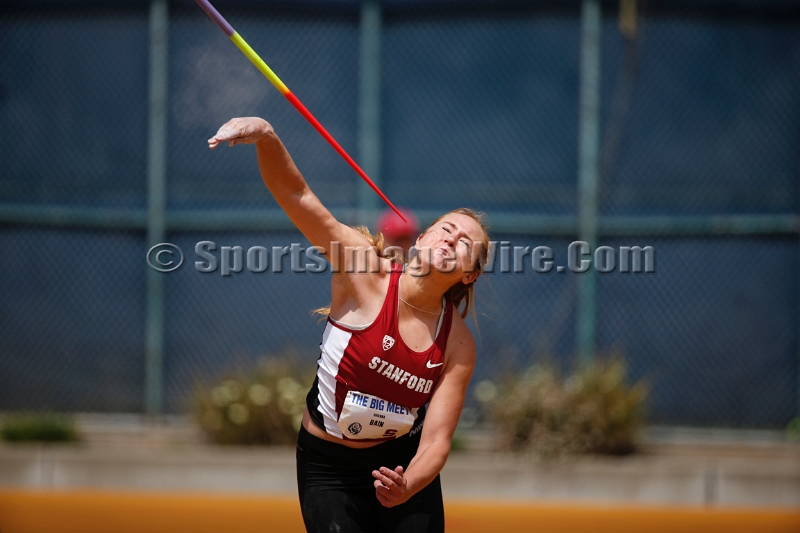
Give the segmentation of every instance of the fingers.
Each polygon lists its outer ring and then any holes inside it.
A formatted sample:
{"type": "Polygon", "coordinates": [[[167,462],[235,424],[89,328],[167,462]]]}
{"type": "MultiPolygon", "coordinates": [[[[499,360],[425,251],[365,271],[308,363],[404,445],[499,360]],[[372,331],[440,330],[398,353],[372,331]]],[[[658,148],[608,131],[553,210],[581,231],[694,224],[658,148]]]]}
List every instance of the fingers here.
{"type": "Polygon", "coordinates": [[[244,133],[244,128],[241,128],[238,124],[237,119],[233,119],[219,128],[218,132],[213,137],[208,140],[209,148],[212,149],[216,148],[221,142],[228,141],[230,146],[234,144],[233,140],[243,135],[244,133]]]}
{"type": "Polygon", "coordinates": [[[393,507],[396,503],[382,493],[378,491],[376,491],[376,496],[382,506],[389,508],[389,507],[393,507]]]}
{"type": "Polygon", "coordinates": [[[381,481],[377,480],[374,483],[376,496],[380,503],[385,507],[391,507],[400,503],[400,499],[398,494],[393,493],[391,488],[386,487],[381,481]]]}
{"type": "Polygon", "coordinates": [[[407,482],[403,475],[403,466],[398,466],[394,470],[384,467],[372,472],[373,477],[375,477],[374,486],[376,490],[376,496],[382,505],[386,507],[391,507],[405,501],[405,494],[407,482]]]}
{"type": "Polygon", "coordinates": [[[402,466],[398,466],[394,471],[382,466],[379,471],[373,471],[373,476],[384,485],[390,489],[396,487],[405,488],[405,479],[402,474],[403,470],[402,466]]]}
{"type": "Polygon", "coordinates": [[[272,130],[270,125],[262,119],[255,117],[247,117],[245,118],[236,118],[232,119],[219,128],[218,132],[207,141],[210,149],[214,149],[221,143],[227,141],[228,145],[231,146],[242,143],[250,144],[254,143],[260,138],[269,134],[272,130]]]}

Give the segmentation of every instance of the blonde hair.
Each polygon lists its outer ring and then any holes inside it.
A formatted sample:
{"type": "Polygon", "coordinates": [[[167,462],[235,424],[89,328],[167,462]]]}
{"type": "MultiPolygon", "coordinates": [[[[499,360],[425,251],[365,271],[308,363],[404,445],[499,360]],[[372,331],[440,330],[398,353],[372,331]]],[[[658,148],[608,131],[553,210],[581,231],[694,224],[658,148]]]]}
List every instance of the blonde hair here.
{"type": "MultiPolygon", "coordinates": [[[[479,226],[484,236],[480,244],[475,243],[476,247],[480,249],[475,266],[479,277],[487,263],[490,243],[485,214],[468,208],[458,208],[440,216],[420,235],[423,235],[431,228],[445,217],[452,214],[460,214],[472,218],[479,226]]],[[[467,314],[471,311],[477,328],[477,319],[474,304],[474,283],[477,279],[468,284],[459,281],[448,289],[444,295],[445,299],[453,304],[454,308],[462,318],[466,318],[467,314]],[[462,302],[467,302],[462,309],[460,309],[462,302]]],[[[393,262],[400,263],[405,262],[404,254],[397,254],[391,247],[385,252],[385,240],[381,231],[374,235],[364,226],[353,227],[364,236],[371,246],[375,248],[379,256],[388,258],[393,262]]],[[[326,316],[330,314],[330,306],[312,310],[311,314],[326,316]]]]}

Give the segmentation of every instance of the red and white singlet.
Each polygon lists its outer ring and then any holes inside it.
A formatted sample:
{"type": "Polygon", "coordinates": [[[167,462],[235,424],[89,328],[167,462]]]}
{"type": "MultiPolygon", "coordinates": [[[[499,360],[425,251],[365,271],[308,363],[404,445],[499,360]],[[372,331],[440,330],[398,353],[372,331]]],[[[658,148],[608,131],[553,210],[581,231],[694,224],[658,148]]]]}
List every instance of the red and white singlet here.
{"type": "Polygon", "coordinates": [[[450,333],[453,309],[451,302],[446,302],[432,347],[423,352],[412,351],[403,341],[398,330],[398,285],[403,266],[393,263],[388,291],[380,313],[371,325],[358,328],[335,322],[329,316],[322,338],[316,378],[307,398],[307,407],[314,423],[329,434],[339,438],[365,440],[383,440],[418,431],[424,417],[424,407],[430,399],[432,389],[442,371],[447,340],[450,333]]]}

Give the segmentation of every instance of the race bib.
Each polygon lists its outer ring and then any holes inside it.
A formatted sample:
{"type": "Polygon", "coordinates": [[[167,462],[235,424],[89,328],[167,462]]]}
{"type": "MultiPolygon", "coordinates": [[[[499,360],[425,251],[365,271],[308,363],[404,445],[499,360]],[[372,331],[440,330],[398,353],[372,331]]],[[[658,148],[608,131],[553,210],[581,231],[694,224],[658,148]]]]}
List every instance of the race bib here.
{"type": "Polygon", "coordinates": [[[417,417],[418,408],[407,408],[368,394],[357,392],[350,390],[346,396],[337,425],[342,434],[349,439],[371,439],[394,438],[404,435],[410,431],[417,417]]]}

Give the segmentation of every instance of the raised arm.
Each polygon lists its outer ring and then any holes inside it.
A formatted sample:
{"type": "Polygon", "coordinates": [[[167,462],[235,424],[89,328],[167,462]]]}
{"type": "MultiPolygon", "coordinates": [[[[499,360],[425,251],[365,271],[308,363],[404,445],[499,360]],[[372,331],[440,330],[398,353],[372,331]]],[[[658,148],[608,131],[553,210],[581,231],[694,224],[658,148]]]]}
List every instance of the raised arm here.
{"type": "Polygon", "coordinates": [[[476,353],[474,338],[461,317],[454,315],[453,326],[448,342],[446,367],[436,385],[431,398],[424,424],[418,450],[405,472],[401,466],[391,465],[374,472],[376,495],[383,506],[392,507],[403,503],[434,480],[444,466],[449,454],[454,433],[462,410],[467,388],[475,365],[476,353]]]}
{"type": "Polygon", "coordinates": [[[344,254],[345,247],[370,247],[368,240],[356,230],[337,221],[311,190],[287,151],[270,124],[260,117],[233,118],[222,126],[214,136],[208,140],[209,148],[213,149],[226,141],[230,147],[239,144],[255,144],[260,171],[263,181],[281,207],[300,231],[313,245],[324,248],[335,272],[371,271],[375,272],[381,259],[375,254],[344,254]],[[350,263],[353,258],[372,263],[367,265],[350,263]],[[338,254],[330,252],[338,250],[338,254]]]}

